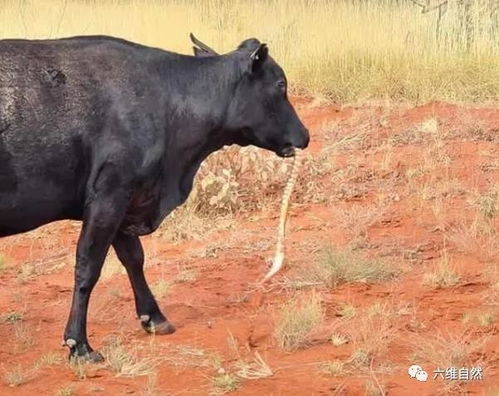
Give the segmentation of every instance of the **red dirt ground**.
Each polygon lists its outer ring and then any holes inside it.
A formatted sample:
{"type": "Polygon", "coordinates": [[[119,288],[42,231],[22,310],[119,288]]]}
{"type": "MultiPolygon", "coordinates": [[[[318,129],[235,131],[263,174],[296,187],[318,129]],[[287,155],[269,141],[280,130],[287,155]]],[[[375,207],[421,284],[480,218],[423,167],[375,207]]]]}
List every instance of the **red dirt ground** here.
{"type": "MultiPolygon", "coordinates": [[[[79,379],[65,360],[67,351],[60,345],[71,299],[74,252],[80,224],[73,222],[58,222],[30,233],[0,240],[0,251],[7,267],[0,271],[0,375],[0,394],[86,395],[93,394],[206,395],[220,393],[211,380],[221,372],[237,373],[237,361],[250,361],[257,351],[273,371],[273,376],[252,380],[242,379],[233,395],[359,395],[370,394],[419,395],[456,394],[499,395],[499,312],[497,260],[499,253],[495,207],[499,177],[499,109],[464,107],[437,102],[417,107],[334,107],[296,98],[297,109],[312,132],[312,143],[309,151],[314,159],[324,154],[332,170],[321,178],[318,203],[292,203],[288,245],[288,267],[263,289],[254,286],[266,271],[266,259],[271,257],[278,206],[237,218],[235,228],[209,233],[201,240],[189,240],[174,244],[154,235],[143,238],[147,255],[147,276],[151,284],[161,279],[169,281],[188,268],[192,279],[174,283],[164,297],[158,298],[161,307],[177,328],[175,335],[151,337],[142,331],[135,316],[133,297],[125,274],[115,274],[100,280],[92,296],[88,324],[89,339],[94,348],[100,348],[113,336],[120,336],[126,348],[159,360],[151,375],[130,377],[116,376],[106,364],[85,367],[86,379],[79,379]],[[292,295],[310,295],[312,288],[296,290],[285,287],[284,276],[290,277],[316,260],[316,249],[329,244],[344,249],[353,247],[362,255],[385,259],[401,271],[393,280],[372,284],[364,282],[347,283],[334,288],[317,287],[325,312],[324,322],[309,345],[291,352],[280,349],[273,336],[276,313],[292,295]],[[482,346],[466,358],[484,368],[484,380],[461,383],[432,378],[436,366],[433,354],[415,361],[412,356],[418,348],[448,335],[465,345],[475,342],[482,346]],[[336,377],[322,372],[319,364],[333,360],[348,361],[359,345],[353,341],[364,311],[377,302],[398,314],[389,317],[385,335],[370,329],[365,343],[379,346],[366,367],[350,366],[336,377]],[[425,274],[434,272],[441,260],[448,260],[460,275],[456,285],[439,288],[424,283],[425,274]],[[412,364],[422,365],[430,376],[426,383],[408,377],[407,368],[412,364]],[[328,340],[335,328],[346,334],[350,342],[336,347],[328,340]],[[348,321],[337,312],[345,302],[357,308],[357,316],[348,321]],[[16,369],[23,373],[24,383],[12,388],[7,377],[16,369]],[[35,363],[51,352],[65,359],[39,366],[35,363]],[[471,232],[473,224],[489,225],[488,232],[471,232]],[[341,140],[359,135],[359,139],[341,140]]],[[[434,347],[434,354],[452,355],[456,347],[440,344],[434,347]]]]}

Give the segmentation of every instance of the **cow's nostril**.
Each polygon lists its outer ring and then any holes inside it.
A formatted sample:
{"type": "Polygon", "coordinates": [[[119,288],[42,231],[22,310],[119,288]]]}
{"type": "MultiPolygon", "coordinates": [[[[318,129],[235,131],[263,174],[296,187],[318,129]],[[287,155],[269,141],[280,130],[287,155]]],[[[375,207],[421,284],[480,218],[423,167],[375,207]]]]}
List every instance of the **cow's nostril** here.
{"type": "Polygon", "coordinates": [[[310,140],[310,136],[309,135],[308,130],[305,129],[301,134],[301,137],[298,144],[295,145],[295,147],[302,149],[303,149],[307,148],[310,140]]]}
{"type": "Polygon", "coordinates": [[[306,130],[305,133],[305,140],[302,148],[304,149],[308,147],[310,140],[310,136],[308,130],[306,130]]]}

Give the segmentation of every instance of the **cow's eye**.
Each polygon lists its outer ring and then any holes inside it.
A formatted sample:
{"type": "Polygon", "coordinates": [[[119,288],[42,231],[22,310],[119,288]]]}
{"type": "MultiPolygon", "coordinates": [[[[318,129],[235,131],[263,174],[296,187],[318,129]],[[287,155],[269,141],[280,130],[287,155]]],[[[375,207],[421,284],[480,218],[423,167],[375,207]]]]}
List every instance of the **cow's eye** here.
{"type": "Polygon", "coordinates": [[[284,89],[286,86],[286,82],[284,80],[280,80],[277,82],[277,86],[282,89],[284,89]]]}

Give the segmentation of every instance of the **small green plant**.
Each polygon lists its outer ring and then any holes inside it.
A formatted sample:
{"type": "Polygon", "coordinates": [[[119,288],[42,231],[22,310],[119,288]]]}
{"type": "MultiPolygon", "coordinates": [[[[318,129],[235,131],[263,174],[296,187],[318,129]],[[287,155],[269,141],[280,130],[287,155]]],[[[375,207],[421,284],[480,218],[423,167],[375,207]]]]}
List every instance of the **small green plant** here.
{"type": "Polygon", "coordinates": [[[308,343],[310,334],[322,324],[324,313],[319,297],[314,292],[309,298],[294,299],[284,304],[277,317],[275,330],[274,331],[274,336],[279,346],[285,349],[290,350],[296,349],[304,346],[308,343]]]}

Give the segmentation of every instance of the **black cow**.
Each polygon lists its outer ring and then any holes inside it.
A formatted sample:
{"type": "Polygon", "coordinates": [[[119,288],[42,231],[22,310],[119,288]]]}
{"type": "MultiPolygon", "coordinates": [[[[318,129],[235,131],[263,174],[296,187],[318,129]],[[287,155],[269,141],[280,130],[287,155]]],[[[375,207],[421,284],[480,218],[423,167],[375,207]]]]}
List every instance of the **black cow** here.
{"type": "Polygon", "coordinates": [[[283,157],[292,156],[295,148],[306,148],[310,136],[287,99],[287,82],[283,71],[269,55],[266,45],[255,39],[246,40],[234,51],[221,56],[195,39],[197,57],[182,55],[140,45],[113,37],[93,36],[51,40],[0,40],[0,237],[22,233],[63,218],[83,221],[76,254],[75,285],[71,309],[64,335],[64,342],[70,349],[70,356],[82,356],[93,361],[101,361],[103,357],[88,344],[86,329],[87,308],[91,292],[99,277],[108,249],[112,245],[128,274],[134,293],[137,314],[145,331],[163,334],[173,333],[175,329],[161,312],[148,286],[143,272],[144,256],[139,236],[152,233],[169,213],[184,202],[191,190],[194,176],[202,161],[211,153],[227,145],[253,145],[270,150],[283,157]]]}

